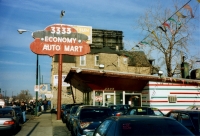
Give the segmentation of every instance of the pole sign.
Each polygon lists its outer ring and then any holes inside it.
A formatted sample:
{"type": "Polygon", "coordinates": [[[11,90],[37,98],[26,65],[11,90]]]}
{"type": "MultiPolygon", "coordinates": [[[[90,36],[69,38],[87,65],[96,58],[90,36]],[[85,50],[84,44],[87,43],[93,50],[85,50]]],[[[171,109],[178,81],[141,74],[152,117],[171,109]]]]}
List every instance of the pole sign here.
{"type": "Polygon", "coordinates": [[[71,26],[64,24],[54,24],[45,28],[45,30],[37,31],[33,32],[33,38],[35,39],[30,45],[30,47],[31,51],[35,53],[35,54],[44,55],[54,56],[56,54],[66,54],[76,56],[81,56],[86,54],[90,52],[90,47],[88,43],[86,43],[90,40],[91,40],[89,36],[85,34],[81,33],[79,33],[76,29],[71,26]]]}

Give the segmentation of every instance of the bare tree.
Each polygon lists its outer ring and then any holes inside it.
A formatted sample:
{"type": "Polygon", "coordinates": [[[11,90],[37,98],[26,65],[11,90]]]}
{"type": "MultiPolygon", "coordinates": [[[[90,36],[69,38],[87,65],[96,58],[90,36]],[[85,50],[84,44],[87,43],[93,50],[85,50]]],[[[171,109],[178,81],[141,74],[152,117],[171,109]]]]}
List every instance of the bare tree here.
{"type": "Polygon", "coordinates": [[[192,7],[192,13],[186,8],[183,6],[189,6],[189,3],[183,3],[179,0],[177,5],[175,1],[173,4],[175,5],[170,6],[169,9],[163,9],[163,6],[161,4],[155,5],[146,11],[144,15],[141,16],[138,20],[138,28],[140,29],[147,34],[144,38],[140,43],[141,45],[145,45],[145,51],[151,52],[151,54],[154,53],[154,57],[158,60],[159,66],[166,69],[167,76],[170,77],[174,76],[176,74],[176,70],[180,70],[180,64],[182,60],[181,59],[183,55],[183,53],[187,53],[187,56],[189,56],[188,52],[189,52],[188,48],[189,46],[192,42],[192,34],[196,28],[196,23],[195,25],[194,20],[198,18],[195,14],[197,7],[192,7]],[[179,6],[181,5],[182,7],[179,6]]]}
{"type": "Polygon", "coordinates": [[[24,101],[29,102],[30,99],[31,101],[32,97],[32,96],[29,92],[29,90],[21,90],[20,94],[18,94],[16,99],[18,99],[20,101],[24,101]]]}

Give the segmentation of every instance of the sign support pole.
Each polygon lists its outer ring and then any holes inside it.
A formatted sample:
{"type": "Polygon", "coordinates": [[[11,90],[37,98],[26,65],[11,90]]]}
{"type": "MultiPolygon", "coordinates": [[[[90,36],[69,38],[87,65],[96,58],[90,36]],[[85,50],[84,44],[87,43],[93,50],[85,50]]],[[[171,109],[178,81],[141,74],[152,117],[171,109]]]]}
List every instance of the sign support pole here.
{"type": "Polygon", "coordinates": [[[60,115],[61,117],[61,98],[62,84],[62,54],[59,54],[59,58],[58,71],[58,86],[57,101],[57,120],[60,120],[61,119],[60,115]]]}
{"type": "MultiPolygon", "coordinates": [[[[35,116],[38,116],[38,91],[36,91],[36,96],[35,109],[35,116]]],[[[36,56],[36,86],[38,86],[38,53],[36,56]]]]}

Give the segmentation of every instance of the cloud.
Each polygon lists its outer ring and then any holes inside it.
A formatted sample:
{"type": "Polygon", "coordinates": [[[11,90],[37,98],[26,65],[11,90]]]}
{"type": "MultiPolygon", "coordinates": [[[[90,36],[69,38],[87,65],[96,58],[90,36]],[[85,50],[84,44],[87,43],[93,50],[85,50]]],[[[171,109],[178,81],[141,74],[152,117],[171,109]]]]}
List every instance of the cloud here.
{"type": "Polygon", "coordinates": [[[7,65],[5,64],[10,65],[19,65],[30,66],[34,66],[36,64],[32,64],[22,63],[10,61],[4,61],[0,60],[0,64],[7,65]]]}
{"type": "Polygon", "coordinates": [[[8,50],[0,50],[2,52],[9,53],[20,54],[24,55],[28,55],[29,53],[21,51],[8,50]]]}

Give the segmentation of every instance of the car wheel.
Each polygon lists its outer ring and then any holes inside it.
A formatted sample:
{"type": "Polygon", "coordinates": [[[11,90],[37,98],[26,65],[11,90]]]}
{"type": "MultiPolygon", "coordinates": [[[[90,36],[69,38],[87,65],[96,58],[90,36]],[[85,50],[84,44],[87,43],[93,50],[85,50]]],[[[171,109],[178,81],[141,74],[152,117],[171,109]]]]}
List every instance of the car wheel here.
{"type": "Polygon", "coordinates": [[[76,136],[75,135],[73,131],[72,129],[71,134],[72,136],[76,136]]]}
{"type": "Polygon", "coordinates": [[[69,131],[69,126],[66,122],[66,126],[68,129],[69,131]]]}
{"type": "Polygon", "coordinates": [[[69,131],[73,130],[72,129],[72,128],[69,124],[68,127],[69,131]]]}

